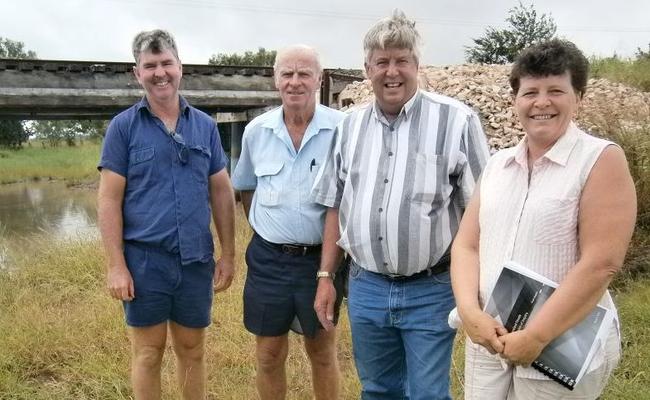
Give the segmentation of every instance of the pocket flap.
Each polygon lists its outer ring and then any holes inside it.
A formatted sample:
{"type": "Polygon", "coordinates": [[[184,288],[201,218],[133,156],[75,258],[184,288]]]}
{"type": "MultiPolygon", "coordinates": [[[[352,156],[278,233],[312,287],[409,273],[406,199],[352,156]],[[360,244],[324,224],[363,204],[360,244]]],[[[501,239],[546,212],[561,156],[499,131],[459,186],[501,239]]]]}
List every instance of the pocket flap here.
{"type": "Polygon", "coordinates": [[[129,159],[129,163],[132,165],[138,164],[143,162],[148,161],[154,158],[154,147],[149,147],[147,148],[135,150],[130,153],[129,159]]]}
{"type": "Polygon", "coordinates": [[[283,166],[283,163],[279,162],[274,163],[270,163],[261,163],[255,167],[255,174],[257,177],[277,175],[281,170],[283,166]]]}

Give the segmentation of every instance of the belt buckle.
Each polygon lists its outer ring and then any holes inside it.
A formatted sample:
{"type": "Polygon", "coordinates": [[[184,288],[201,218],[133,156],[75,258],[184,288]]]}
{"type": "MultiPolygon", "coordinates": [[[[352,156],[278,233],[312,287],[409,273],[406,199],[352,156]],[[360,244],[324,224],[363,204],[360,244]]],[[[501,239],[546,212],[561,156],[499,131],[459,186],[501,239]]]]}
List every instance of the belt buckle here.
{"type": "Polygon", "coordinates": [[[302,256],[306,255],[307,251],[307,247],[305,246],[299,246],[287,244],[283,244],[282,247],[282,252],[289,255],[302,255],[302,256]]]}

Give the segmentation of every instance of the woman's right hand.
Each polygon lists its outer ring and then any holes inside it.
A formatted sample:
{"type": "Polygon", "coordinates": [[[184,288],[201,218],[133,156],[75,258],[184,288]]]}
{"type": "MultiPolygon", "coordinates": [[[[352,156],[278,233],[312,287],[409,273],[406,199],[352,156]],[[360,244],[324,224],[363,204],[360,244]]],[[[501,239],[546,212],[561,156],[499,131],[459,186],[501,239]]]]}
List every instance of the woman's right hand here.
{"type": "Polygon", "coordinates": [[[508,333],[507,329],[490,315],[479,309],[465,313],[460,313],[463,324],[463,328],[473,343],[481,345],[488,350],[491,354],[502,353],[504,348],[503,344],[497,338],[508,333]]]}

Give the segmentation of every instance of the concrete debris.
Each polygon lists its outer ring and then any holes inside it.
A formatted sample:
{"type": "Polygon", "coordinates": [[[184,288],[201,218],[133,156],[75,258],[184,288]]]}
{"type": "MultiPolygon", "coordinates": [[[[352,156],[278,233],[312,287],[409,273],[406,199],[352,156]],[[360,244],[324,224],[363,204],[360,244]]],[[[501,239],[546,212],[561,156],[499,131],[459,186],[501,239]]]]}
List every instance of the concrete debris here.
{"type": "MultiPolygon", "coordinates": [[[[419,76],[421,88],[455,98],[470,106],[479,113],[492,151],[513,146],[525,135],[512,106],[512,95],[508,80],[510,65],[464,65],[421,68],[419,76]]],[[[646,92],[604,79],[590,79],[580,108],[575,120],[580,127],[596,135],[604,135],[616,128],[634,130],[650,124],[650,93],[646,92]]],[[[374,98],[370,80],[351,83],[339,94],[339,107],[343,110],[370,101],[374,98]]]]}

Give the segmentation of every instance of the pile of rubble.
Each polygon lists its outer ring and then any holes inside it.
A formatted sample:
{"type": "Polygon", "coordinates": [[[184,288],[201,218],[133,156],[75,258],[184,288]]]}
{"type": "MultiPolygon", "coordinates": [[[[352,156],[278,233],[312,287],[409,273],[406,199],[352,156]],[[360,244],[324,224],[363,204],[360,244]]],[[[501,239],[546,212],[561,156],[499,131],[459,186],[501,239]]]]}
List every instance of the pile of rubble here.
{"type": "MultiPolygon", "coordinates": [[[[440,67],[425,67],[420,70],[420,88],[453,97],[467,104],[479,113],[492,150],[510,147],[516,144],[524,134],[521,126],[512,107],[512,95],[508,80],[510,66],[502,65],[457,65],[440,67]]],[[[589,79],[587,91],[576,119],[579,126],[595,134],[605,135],[614,128],[635,129],[650,123],[650,93],[640,91],[618,83],[614,83],[604,79],[589,79]]],[[[350,83],[338,97],[342,110],[354,104],[361,104],[373,99],[372,89],[369,80],[350,83]]]]}

